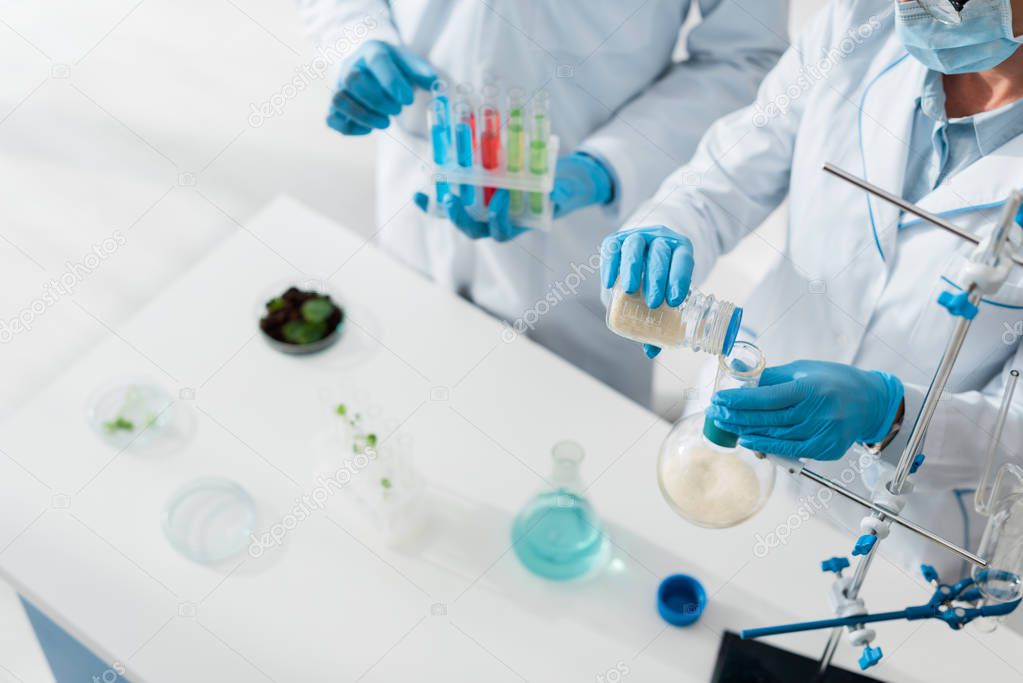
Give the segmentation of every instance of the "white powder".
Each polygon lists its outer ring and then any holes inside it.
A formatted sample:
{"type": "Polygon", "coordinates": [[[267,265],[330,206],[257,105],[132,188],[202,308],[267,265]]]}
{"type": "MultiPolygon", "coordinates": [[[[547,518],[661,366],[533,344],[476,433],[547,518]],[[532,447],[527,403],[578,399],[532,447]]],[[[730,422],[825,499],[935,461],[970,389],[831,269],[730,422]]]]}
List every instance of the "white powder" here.
{"type": "Polygon", "coordinates": [[[685,517],[698,524],[714,527],[725,527],[737,524],[756,512],[760,494],[760,487],[754,468],[737,452],[726,452],[716,451],[701,442],[688,447],[684,457],[671,458],[662,463],[661,481],[665,494],[685,517]]]}
{"type": "Polygon", "coordinates": [[[623,291],[616,290],[607,312],[607,325],[615,333],[632,340],[670,348],[681,346],[685,338],[685,328],[680,307],[672,307],[664,303],[656,309],[647,308],[639,289],[635,294],[627,294],[623,291]]]}

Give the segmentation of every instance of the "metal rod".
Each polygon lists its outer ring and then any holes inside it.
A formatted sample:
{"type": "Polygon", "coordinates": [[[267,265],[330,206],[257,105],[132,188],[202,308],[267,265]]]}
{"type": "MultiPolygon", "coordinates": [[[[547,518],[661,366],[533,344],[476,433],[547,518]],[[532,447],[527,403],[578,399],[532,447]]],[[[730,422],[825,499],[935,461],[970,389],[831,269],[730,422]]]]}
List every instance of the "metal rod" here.
{"type": "MultiPolygon", "coordinates": [[[[989,563],[984,559],[964,549],[919,525],[897,514],[887,510],[842,485],[807,468],[801,468],[799,474],[820,485],[825,487],[862,506],[867,508],[901,526],[915,533],[981,567],[988,567],[989,563]]],[[[856,575],[854,575],[852,586],[856,586],[856,575]]],[[[857,567],[857,574],[860,573],[861,562],[857,567]]]]}
{"type": "MultiPolygon", "coordinates": [[[[848,172],[829,163],[824,163],[823,170],[844,180],[888,202],[897,206],[908,213],[912,214],[963,239],[975,244],[980,244],[980,238],[941,217],[848,172]]],[[[1008,257],[1017,265],[1023,265],[1023,258],[1011,253],[1008,257]]]]}
{"type": "Polygon", "coordinates": [[[818,680],[823,680],[823,677],[830,665],[841,639],[843,628],[837,627],[832,630],[824,652],[820,661],[817,676],[818,680]]]}
{"type": "MultiPolygon", "coordinates": [[[[908,441],[901,456],[894,475],[888,485],[891,492],[896,495],[900,495],[915,458],[921,451],[926,432],[941,399],[945,386],[964,343],[972,321],[966,318],[959,318],[926,393],[923,404],[915,421],[908,441]]],[[[981,295],[971,290],[969,296],[970,303],[976,306],[980,301],[981,295]]]]}

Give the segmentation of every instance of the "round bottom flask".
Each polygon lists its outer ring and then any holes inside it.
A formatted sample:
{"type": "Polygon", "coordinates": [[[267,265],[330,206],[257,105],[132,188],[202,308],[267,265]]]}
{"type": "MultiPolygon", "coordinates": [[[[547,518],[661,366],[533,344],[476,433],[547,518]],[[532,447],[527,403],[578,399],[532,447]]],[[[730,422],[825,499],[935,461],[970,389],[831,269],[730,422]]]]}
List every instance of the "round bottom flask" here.
{"type": "MultiPolygon", "coordinates": [[[[776,469],[770,462],[737,445],[737,435],[719,430],[702,412],[679,420],[662,444],[657,465],[658,482],[661,492],[674,511],[691,523],[707,528],[724,528],[736,525],[749,518],[762,508],[773,489],[776,469]]],[[[763,354],[754,344],[740,341],[735,343],[730,355],[721,356],[714,390],[757,385],[765,364],[763,354]]]]}

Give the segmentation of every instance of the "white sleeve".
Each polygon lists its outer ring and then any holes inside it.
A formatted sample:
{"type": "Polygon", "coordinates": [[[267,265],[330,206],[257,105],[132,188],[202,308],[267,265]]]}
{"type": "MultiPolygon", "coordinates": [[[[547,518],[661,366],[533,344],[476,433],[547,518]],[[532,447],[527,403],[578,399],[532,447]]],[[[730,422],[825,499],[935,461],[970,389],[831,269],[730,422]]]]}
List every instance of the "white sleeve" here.
{"type": "Polygon", "coordinates": [[[317,48],[317,58],[328,61],[327,72],[332,85],[336,83],[340,67],[365,41],[376,40],[399,45],[400,38],[393,22],[389,5],[386,0],[298,0],[301,15],[307,31],[313,39],[317,48]]]}
{"type": "MultiPolygon", "coordinates": [[[[929,486],[942,489],[961,488],[973,489],[981,476],[1006,381],[1012,368],[1023,371],[1023,345],[1018,344],[1014,355],[1009,358],[1000,372],[979,390],[943,395],[936,410],[924,443],[925,462],[918,477],[929,486]]],[[[898,461],[911,433],[914,421],[923,403],[927,386],[905,384],[905,419],[899,434],[883,451],[884,459],[894,464],[898,461]]],[[[1001,440],[999,456],[1021,463],[1020,445],[1023,441],[1023,386],[1018,386],[1014,394],[1001,440]]]]}
{"type": "Polygon", "coordinates": [[[785,53],[763,81],[753,103],[720,119],[707,131],[691,160],[668,177],[654,196],[635,211],[626,221],[624,228],[653,225],[663,225],[690,238],[694,246],[694,283],[702,282],[719,256],[734,247],[740,239],[759,226],[787,195],[796,136],[810,90],[821,85],[813,76],[827,60],[828,50],[848,20],[835,15],[849,13],[849,3],[830,3],[785,53]],[[800,96],[790,96],[797,88],[800,96]]]}
{"type": "Polygon", "coordinates": [[[615,200],[609,207],[616,222],[633,212],[641,201],[652,195],[668,174],[691,157],[702,135],[716,119],[752,101],[760,82],[788,45],[787,30],[788,0],[699,0],[702,20],[687,37],[688,59],[674,64],[653,84],[615,113],[614,117],[582,143],[580,149],[606,162],[615,176],[615,200]]]}

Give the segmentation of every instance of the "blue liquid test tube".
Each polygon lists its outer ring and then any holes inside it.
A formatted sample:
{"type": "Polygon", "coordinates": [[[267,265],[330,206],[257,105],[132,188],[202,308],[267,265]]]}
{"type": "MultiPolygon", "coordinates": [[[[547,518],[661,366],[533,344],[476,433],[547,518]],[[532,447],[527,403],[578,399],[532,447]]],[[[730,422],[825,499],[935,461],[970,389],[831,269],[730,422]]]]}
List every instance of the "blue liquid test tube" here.
{"type": "MultiPolygon", "coordinates": [[[[443,165],[449,163],[452,143],[450,106],[447,91],[447,83],[439,79],[431,86],[432,98],[429,115],[433,156],[434,164],[443,165]]],[[[446,182],[437,181],[436,186],[436,200],[439,205],[446,195],[450,193],[450,185],[446,182]]]]}
{"type": "MultiPolygon", "coordinates": [[[[456,157],[458,165],[463,168],[469,168],[473,167],[474,127],[474,111],[471,103],[459,99],[455,104],[454,112],[455,122],[455,139],[456,157]]],[[[460,184],[459,189],[459,194],[463,204],[468,207],[475,203],[475,186],[468,184],[460,184]]]]}

